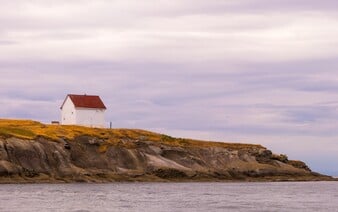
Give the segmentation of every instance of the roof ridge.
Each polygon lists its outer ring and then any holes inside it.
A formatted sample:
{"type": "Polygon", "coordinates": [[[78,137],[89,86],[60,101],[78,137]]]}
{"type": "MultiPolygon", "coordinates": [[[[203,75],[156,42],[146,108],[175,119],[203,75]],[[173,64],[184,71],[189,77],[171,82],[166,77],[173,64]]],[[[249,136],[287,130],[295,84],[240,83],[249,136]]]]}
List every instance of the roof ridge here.
{"type": "Polygon", "coordinates": [[[101,96],[95,95],[91,95],[83,94],[85,95],[73,94],[68,94],[65,99],[61,107],[61,110],[68,98],[68,96],[76,108],[83,108],[100,109],[107,109],[100,97],[101,96]]]}

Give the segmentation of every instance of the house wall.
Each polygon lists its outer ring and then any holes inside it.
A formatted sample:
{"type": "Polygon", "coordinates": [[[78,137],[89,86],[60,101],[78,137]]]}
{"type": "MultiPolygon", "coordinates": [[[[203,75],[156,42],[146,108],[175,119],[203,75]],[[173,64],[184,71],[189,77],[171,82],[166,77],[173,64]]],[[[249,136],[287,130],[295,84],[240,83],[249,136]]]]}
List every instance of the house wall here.
{"type": "Polygon", "coordinates": [[[104,109],[96,109],[80,108],[76,108],[76,124],[90,127],[98,127],[102,128],[105,127],[105,119],[104,115],[105,111],[104,109]]]}
{"type": "Polygon", "coordinates": [[[73,103],[70,98],[71,97],[67,97],[67,98],[62,108],[61,115],[61,124],[64,125],[76,125],[76,112],[75,107],[73,103]]]}

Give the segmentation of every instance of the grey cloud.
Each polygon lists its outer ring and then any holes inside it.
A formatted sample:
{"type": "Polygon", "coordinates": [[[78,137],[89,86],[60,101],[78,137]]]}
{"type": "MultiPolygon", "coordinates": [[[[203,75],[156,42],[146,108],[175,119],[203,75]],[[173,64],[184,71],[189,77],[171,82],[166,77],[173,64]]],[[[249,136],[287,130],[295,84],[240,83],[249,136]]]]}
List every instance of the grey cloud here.
{"type": "Polygon", "coordinates": [[[9,45],[19,44],[18,43],[18,42],[7,40],[0,40],[0,46],[9,45]]]}
{"type": "Polygon", "coordinates": [[[338,9],[338,2],[334,0],[326,0],[320,1],[310,0],[249,0],[245,1],[241,1],[244,3],[239,6],[250,10],[259,10],[268,11],[271,9],[278,11],[286,11],[284,10],[292,11],[307,10],[314,11],[319,10],[334,11],[337,7],[338,9]]]}
{"type": "MultiPolygon", "coordinates": [[[[153,1],[144,2],[132,1],[128,4],[123,1],[78,1],[74,2],[68,1],[17,1],[2,3],[3,12],[0,15],[1,29],[25,29],[33,31],[46,29],[47,30],[73,30],[86,28],[99,29],[113,27],[117,29],[137,28],[139,25],[143,25],[143,21],[155,18],[167,17],[174,18],[180,18],[192,15],[199,15],[212,16],[223,15],[231,13],[255,13],[268,12],[272,13],[281,11],[292,12],[300,10],[312,10],[326,12],[333,10],[338,6],[337,2],[333,0],[318,1],[296,0],[292,1],[272,0],[215,1],[211,3],[201,0],[171,1],[172,3],[153,1]],[[21,15],[17,16],[16,10],[21,11],[21,15]],[[54,11],[64,12],[60,15],[54,11]],[[35,11],[38,15],[32,15],[35,11]]],[[[253,27],[246,24],[246,28],[253,27]]],[[[265,23],[271,26],[270,23],[265,23]]]]}

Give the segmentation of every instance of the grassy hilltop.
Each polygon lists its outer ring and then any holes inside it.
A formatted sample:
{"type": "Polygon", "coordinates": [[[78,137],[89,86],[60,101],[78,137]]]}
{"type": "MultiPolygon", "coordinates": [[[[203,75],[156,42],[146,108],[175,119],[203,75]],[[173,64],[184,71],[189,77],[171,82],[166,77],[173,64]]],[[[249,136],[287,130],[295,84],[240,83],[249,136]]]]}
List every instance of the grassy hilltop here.
{"type": "Polygon", "coordinates": [[[0,136],[5,137],[13,137],[32,140],[38,137],[42,137],[53,140],[61,138],[72,140],[77,137],[85,135],[103,139],[105,140],[107,145],[112,144],[116,144],[127,139],[134,140],[145,140],[173,146],[183,146],[187,147],[191,146],[208,147],[222,147],[234,149],[242,149],[255,147],[262,148],[262,146],[250,144],[232,143],[212,142],[190,139],[176,138],[166,135],[138,129],[113,129],[91,128],[79,126],[67,125],[47,125],[39,122],[28,120],[18,120],[0,119],[0,136]]]}

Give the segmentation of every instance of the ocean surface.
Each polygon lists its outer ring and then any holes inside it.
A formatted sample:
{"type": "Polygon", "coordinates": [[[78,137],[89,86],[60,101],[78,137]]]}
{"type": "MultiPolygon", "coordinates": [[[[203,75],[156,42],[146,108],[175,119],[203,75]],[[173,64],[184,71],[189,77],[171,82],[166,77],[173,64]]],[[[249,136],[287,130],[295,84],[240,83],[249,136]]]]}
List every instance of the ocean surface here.
{"type": "Polygon", "coordinates": [[[72,211],[76,212],[95,211],[102,212],[107,211],[130,212],[170,212],[181,211],[188,212],[239,211],[327,211],[329,212],[338,211],[338,182],[282,182],[280,183],[122,183],[100,184],[47,184],[13,185],[0,185],[0,211],[4,212],[19,211],[17,212],[30,211],[38,212],[51,211],[72,211]]]}

